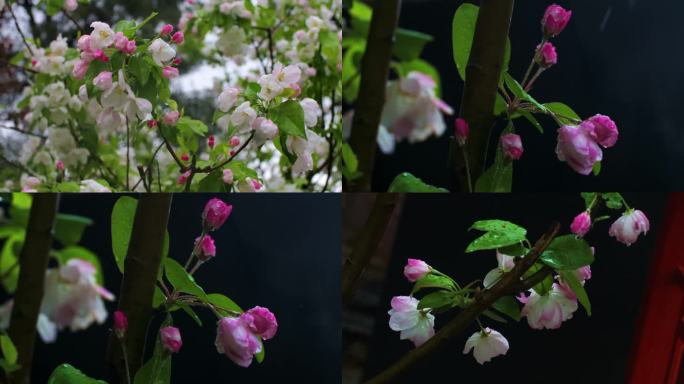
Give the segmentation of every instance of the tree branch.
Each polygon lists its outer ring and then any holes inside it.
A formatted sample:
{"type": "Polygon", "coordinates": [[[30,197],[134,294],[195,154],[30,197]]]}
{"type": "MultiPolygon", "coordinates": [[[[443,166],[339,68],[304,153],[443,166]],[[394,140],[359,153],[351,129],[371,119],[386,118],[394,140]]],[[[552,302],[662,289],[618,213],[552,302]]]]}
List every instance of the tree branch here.
{"type": "Polygon", "coordinates": [[[361,78],[358,98],[352,123],[352,129],[349,143],[358,158],[360,177],[354,180],[347,181],[348,191],[370,191],[374,166],[377,133],[385,100],[385,92],[389,69],[395,30],[398,22],[401,0],[383,0],[375,2],[368,36],[367,47],[363,57],[361,69],[361,78]]]}
{"type": "MultiPolygon", "coordinates": [[[[515,0],[482,0],[477,21],[470,55],[466,71],[466,76],[459,116],[465,119],[470,127],[470,134],[465,146],[473,182],[481,175],[485,161],[483,153],[488,140],[489,132],[495,120],[494,111],[497,90],[504,59],[505,48],[515,0]]],[[[453,175],[458,179],[463,190],[468,186],[465,162],[462,156],[450,156],[453,175]]],[[[451,152],[456,153],[462,150],[453,139],[451,145],[451,152]]]]}
{"type": "Polygon", "coordinates": [[[501,297],[512,294],[510,287],[519,283],[522,276],[538,259],[541,254],[549,245],[557,233],[560,227],[559,223],[554,223],[551,227],[535,244],[528,254],[519,261],[511,271],[503,275],[500,281],[490,289],[480,291],[474,298],[472,303],[440,330],[422,346],[412,350],[398,361],[381,373],[366,382],[368,384],[388,383],[395,382],[404,373],[415,365],[446,345],[450,340],[458,335],[474,322],[477,317],[501,297]]]}
{"type": "MultiPolygon", "coordinates": [[[[124,265],[124,272],[122,280],[118,309],[124,312],[128,318],[128,329],[126,333],[126,350],[128,355],[130,372],[133,377],[142,365],[148,324],[152,317],[153,311],[152,304],[155,286],[162,257],[163,245],[171,204],[172,194],[156,194],[146,193],[139,196],[131,237],[124,265]]],[[[121,383],[126,382],[126,370],[119,340],[111,332],[109,339],[106,358],[108,367],[108,374],[113,382],[121,383]]]]}
{"type": "Polygon", "coordinates": [[[21,365],[20,369],[14,373],[9,382],[14,383],[30,383],[31,367],[36,334],[36,326],[44,291],[45,275],[49,260],[49,256],[52,243],[52,232],[59,205],[59,194],[34,194],[25,240],[19,259],[20,269],[18,283],[10,320],[9,335],[18,350],[18,358],[17,363],[21,365]]]}

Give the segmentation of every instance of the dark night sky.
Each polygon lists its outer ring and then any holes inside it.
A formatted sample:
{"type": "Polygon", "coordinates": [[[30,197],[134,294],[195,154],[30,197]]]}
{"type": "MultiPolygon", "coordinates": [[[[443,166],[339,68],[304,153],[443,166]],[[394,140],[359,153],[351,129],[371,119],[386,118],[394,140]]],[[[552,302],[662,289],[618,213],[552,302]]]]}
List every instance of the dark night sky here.
{"type": "MultiPolygon", "coordinates": [[[[516,164],[513,191],[603,190],[681,190],[684,184],[678,164],[684,164],[684,132],[679,127],[681,105],[684,100],[684,76],[679,65],[684,59],[684,51],[674,48],[674,44],[684,38],[684,27],[680,21],[684,3],[672,0],[608,0],[596,1],[560,0],[559,4],[573,11],[572,19],[566,29],[553,42],[558,51],[559,63],[544,74],[531,93],[540,102],[562,101],[571,106],[584,118],[599,113],[611,116],[620,129],[620,137],[615,147],[605,150],[602,174],[598,177],[586,177],[575,173],[564,163],[558,161],[554,152],[557,126],[549,117],[540,120],[546,131],[542,136],[524,119],[518,120],[517,131],[523,138],[525,154],[516,164]]],[[[441,75],[444,100],[458,111],[463,86],[453,62],[451,43],[451,25],[454,12],[462,2],[449,0],[403,1],[400,26],[431,34],[436,40],[426,46],[423,58],[437,67],[441,75]]],[[[448,139],[446,134],[441,138],[414,145],[400,144],[393,156],[378,155],[373,190],[385,191],[393,177],[406,170],[432,184],[453,188],[447,168],[448,139]]],[[[511,28],[512,56],[510,72],[520,80],[540,38],[539,20],[550,1],[516,1],[511,28]]],[[[453,116],[447,120],[448,133],[453,129],[453,116]]]]}
{"type": "MultiPolygon", "coordinates": [[[[340,376],[341,329],[339,300],[340,280],[340,211],[339,195],[308,196],[289,194],[260,195],[252,194],[223,196],[224,200],[234,205],[233,213],[224,226],[213,234],[217,248],[217,257],[197,271],[196,278],[208,293],[218,292],[226,294],[246,309],[256,305],[266,306],[274,312],[279,323],[279,330],[274,338],[266,342],[266,358],[262,364],[254,363],[247,369],[236,366],[226,356],[217,354],[214,343],[216,333],[215,316],[201,308],[196,310],[205,324],[201,329],[184,313],[174,312],[175,323],[181,330],[184,344],[179,354],[173,358],[173,383],[275,382],[279,381],[315,383],[336,382],[340,376]]],[[[85,331],[74,333],[67,330],[60,332],[56,344],[47,345],[38,340],[34,359],[33,382],[43,383],[58,364],[68,362],[94,377],[104,378],[104,361],[109,321],[103,325],[94,325],[85,331]]],[[[110,213],[116,197],[112,195],[67,194],[63,196],[61,212],[90,216],[96,223],[86,230],[82,244],[98,253],[103,264],[106,288],[118,295],[121,276],[115,266],[111,252],[110,213]]],[[[169,256],[184,263],[201,228],[201,212],[209,196],[200,194],[174,195],[169,228],[171,243],[169,256]]],[[[110,314],[115,308],[115,303],[108,303],[110,314]]]]}
{"type": "MultiPolygon", "coordinates": [[[[596,248],[596,259],[592,266],[593,277],[585,285],[592,304],[593,314],[589,318],[581,307],[558,330],[532,330],[525,320],[502,324],[483,317],[484,324],[501,332],[509,340],[510,348],[506,356],[499,356],[481,367],[471,355],[462,354],[466,339],[477,329],[475,324],[451,344],[402,377],[397,384],[439,381],[446,377],[453,377],[453,382],[480,382],[484,383],[507,382],[544,383],[623,383],[631,342],[654,246],[658,238],[666,200],[663,194],[628,194],[624,196],[632,206],[642,209],[651,220],[651,231],[630,247],[620,244],[607,234],[611,221],[600,222],[587,236],[587,241],[596,248]]],[[[496,267],[495,251],[486,251],[464,254],[463,249],[480,234],[466,230],[475,220],[497,218],[511,221],[528,229],[528,237],[533,243],[556,219],[562,224],[561,233],[569,233],[568,226],[574,216],[584,208],[582,200],[575,194],[535,194],[481,195],[471,196],[437,195],[412,195],[406,200],[382,294],[381,307],[377,309],[375,326],[366,371],[367,378],[377,373],[409,351],[413,346],[410,342],[400,340],[398,332],[389,330],[387,310],[392,296],[407,295],[411,288],[402,273],[407,258],[419,258],[465,285],[470,281],[483,278],[488,271],[496,267]]],[[[456,312],[436,316],[435,327],[438,331],[456,312]]]]}

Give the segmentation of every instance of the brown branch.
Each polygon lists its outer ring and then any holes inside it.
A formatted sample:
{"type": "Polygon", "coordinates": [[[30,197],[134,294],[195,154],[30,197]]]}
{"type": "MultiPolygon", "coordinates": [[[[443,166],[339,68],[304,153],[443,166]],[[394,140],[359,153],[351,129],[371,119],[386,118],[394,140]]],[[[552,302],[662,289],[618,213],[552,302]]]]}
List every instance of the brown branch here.
{"type": "MultiPolygon", "coordinates": [[[[128,329],[126,335],[126,348],[131,376],[136,374],[142,364],[148,324],[152,317],[153,311],[152,304],[155,286],[162,257],[163,243],[170,211],[172,195],[146,193],[139,196],[131,237],[124,265],[124,272],[122,280],[118,309],[124,312],[128,318],[128,329]]],[[[126,370],[122,353],[117,337],[112,332],[109,337],[106,357],[110,382],[122,383],[126,381],[126,370]]]]}
{"type": "Polygon", "coordinates": [[[500,298],[507,295],[512,294],[510,287],[519,283],[522,276],[538,259],[541,254],[549,245],[557,233],[560,227],[559,223],[554,223],[551,227],[535,244],[529,253],[519,261],[511,271],[503,275],[500,281],[490,289],[480,291],[474,298],[473,302],[424,344],[420,347],[412,350],[398,361],[385,370],[365,383],[372,384],[396,382],[401,375],[418,363],[437,351],[472,324],[478,316],[500,298]]]}
{"type": "MultiPolygon", "coordinates": [[[[473,183],[481,175],[485,161],[483,153],[486,146],[490,128],[495,121],[494,108],[500,75],[503,65],[505,48],[514,4],[514,0],[482,0],[476,25],[471,51],[466,69],[466,76],[459,116],[465,119],[470,127],[470,134],[465,146],[473,183]]],[[[450,160],[453,174],[458,179],[463,190],[468,186],[465,162],[462,155],[452,156],[450,160]]],[[[451,153],[457,153],[462,150],[453,139],[451,145],[451,153]]]]}
{"type": "Polygon", "coordinates": [[[353,296],[357,281],[371,258],[375,253],[383,237],[386,228],[402,196],[401,194],[387,193],[377,195],[374,205],[366,222],[360,232],[350,256],[344,262],[342,274],[342,297],[343,305],[347,304],[353,296]]]}
{"type": "Polygon", "coordinates": [[[36,326],[44,291],[45,274],[48,266],[50,251],[52,244],[52,232],[59,205],[59,194],[34,194],[25,240],[19,259],[20,268],[18,283],[10,320],[9,335],[18,350],[18,358],[17,363],[22,367],[13,374],[9,381],[11,383],[30,383],[31,366],[36,335],[36,326]]]}
{"type": "Polygon", "coordinates": [[[216,170],[221,168],[232,161],[236,157],[243,151],[252,140],[255,136],[255,132],[253,131],[246,141],[227,159],[217,165],[213,166],[209,166],[202,168],[195,169],[193,173],[210,173],[216,170]]]}
{"type": "Polygon", "coordinates": [[[352,129],[349,143],[358,158],[360,177],[346,182],[348,191],[370,191],[373,173],[376,147],[376,140],[385,98],[386,83],[388,76],[395,30],[398,22],[401,0],[383,0],[375,2],[368,36],[367,47],[362,60],[359,94],[352,123],[352,129]]]}
{"type": "Polygon", "coordinates": [[[33,57],[34,53],[31,48],[27,41],[27,39],[20,27],[18,21],[14,12],[13,12],[11,4],[7,4],[6,7],[9,11],[16,27],[18,31],[22,38],[22,40],[24,44],[33,57]]]}

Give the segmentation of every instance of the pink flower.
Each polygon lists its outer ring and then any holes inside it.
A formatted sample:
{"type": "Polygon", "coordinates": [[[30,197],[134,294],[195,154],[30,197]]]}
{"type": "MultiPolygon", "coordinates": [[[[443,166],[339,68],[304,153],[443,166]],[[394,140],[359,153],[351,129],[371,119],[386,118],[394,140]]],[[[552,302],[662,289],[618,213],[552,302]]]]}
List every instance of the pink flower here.
{"type": "Polygon", "coordinates": [[[525,304],[520,314],[526,317],[530,327],[534,329],[556,329],[560,327],[563,321],[570,319],[578,307],[577,300],[567,297],[563,289],[556,283],[554,283],[551,290],[544,295],[540,295],[533,289],[529,290],[531,296],[525,297],[522,293],[518,300],[525,304]]]}
{"type": "Polygon", "coordinates": [[[256,306],[240,316],[245,318],[244,319],[249,329],[255,334],[260,336],[264,341],[273,338],[278,328],[278,324],[274,314],[268,309],[264,307],[256,306]]]}
{"type": "MultiPolygon", "coordinates": [[[[590,266],[587,265],[571,272],[577,279],[584,286],[585,281],[591,279],[591,271],[590,266]]],[[[559,288],[568,299],[573,300],[577,300],[576,294],[574,292],[559,276],[559,288]]],[[[593,246],[592,251],[593,253],[593,246]]]]}
{"type": "Polygon", "coordinates": [[[163,68],[163,72],[162,73],[163,77],[168,78],[175,78],[179,76],[179,72],[177,68],[169,66],[167,66],[163,68]]]}
{"type": "Polygon", "coordinates": [[[594,163],[602,160],[602,152],[600,148],[589,133],[589,126],[583,122],[580,126],[562,126],[558,131],[558,141],[556,151],[559,160],[567,162],[570,167],[577,172],[584,175],[591,173],[594,163]]]}
{"type": "Polygon", "coordinates": [[[177,353],[183,345],[180,332],[178,328],[172,326],[168,326],[160,329],[159,332],[160,336],[163,347],[168,351],[172,353],[177,353]]]}
{"type": "Polygon", "coordinates": [[[261,189],[262,189],[263,185],[257,180],[253,179],[249,179],[251,180],[248,180],[251,184],[254,190],[257,191],[261,189]]]}
{"type": "Polygon", "coordinates": [[[127,317],[123,311],[118,310],[114,312],[114,329],[116,333],[119,338],[123,337],[128,328],[128,321],[127,317]]]}
{"type": "Polygon", "coordinates": [[[247,367],[251,364],[254,354],[261,352],[261,344],[259,338],[249,328],[249,324],[244,314],[237,318],[225,317],[218,321],[217,334],[215,344],[218,352],[224,354],[240,367],[247,367]]]}
{"type": "Polygon", "coordinates": [[[150,128],[156,127],[158,124],[156,120],[154,119],[149,119],[146,124],[150,128]]]}
{"type": "Polygon", "coordinates": [[[213,149],[215,145],[215,137],[212,135],[208,137],[208,142],[207,144],[209,148],[213,149]]]}
{"type": "Polygon", "coordinates": [[[114,38],[114,47],[117,49],[121,51],[125,50],[128,40],[123,33],[124,32],[116,32],[114,38]]]}
{"type": "Polygon", "coordinates": [[[232,136],[230,139],[229,144],[231,147],[235,147],[239,145],[240,144],[240,140],[239,137],[235,136],[232,136]]]}
{"type": "Polygon", "coordinates": [[[434,335],[434,316],[429,313],[429,309],[418,310],[417,308],[419,301],[413,297],[407,296],[394,296],[391,301],[391,309],[387,312],[390,315],[389,326],[393,331],[399,331],[401,340],[410,339],[417,348],[424,343],[434,335]]]}
{"type": "Polygon", "coordinates": [[[105,54],[103,50],[100,49],[93,51],[93,55],[94,59],[104,62],[108,62],[109,61],[109,57],[105,54]]]}
{"type": "Polygon", "coordinates": [[[169,111],[171,112],[167,112],[163,117],[163,120],[164,124],[171,126],[175,126],[178,119],[179,119],[180,113],[177,111],[169,111]]]}
{"type": "Polygon", "coordinates": [[[177,183],[180,184],[185,184],[190,176],[191,175],[191,171],[188,170],[180,175],[178,178],[177,183]]]}
{"type": "Polygon", "coordinates": [[[93,85],[99,89],[104,91],[109,90],[112,86],[112,73],[108,71],[101,71],[93,80],[93,85]]]}
{"type": "Polygon", "coordinates": [[[207,234],[204,238],[200,237],[196,238],[195,243],[196,257],[197,255],[198,259],[204,262],[214,257],[216,253],[216,249],[214,241],[212,237],[207,234]],[[199,243],[201,238],[201,245],[199,243]]]}
{"type": "Polygon", "coordinates": [[[213,197],[205,206],[202,216],[204,228],[211,232],[221,227],[230,215],[232,211],[232,205],[226,204],[221,200],[213,197]]]}
{"type": "Polygon", "coordinates": [[[547,8],[541,21],[543,31],[546,36],[551,37],[556,36],[561,33],[568,23],[573,12],[567,10],[556,4],[552,4],[547,8]]]}
{"type": "Polygon", "coordinates": [[[616,142],[618,138],[618,130],[616,124],[607,116],[598,114],[588,119],[588,121],[593,125],[590,134],[595,140],[605,148],[612,147],[616,142]]]}
{"type": "Polygon", "coordinates": [[[89,51],[91,50],[90,45],[90,39],[91,39],[90,35],[82,35],[78,40],[77,44],[77,48],[82,51],[89,51]]]}
{"type": "Polygon", "coordinates": [[[404,268],[404,275],[409,282],[414,282],[422,278],[430,272],[431,268],[428,264],[421,260],[417,259],[408,259],[408,263],[404,268]]]}
{"type": "Polygon", "coordinates": [[[160,35],[163,36],[170,34],[173,30],[173,26],[171,24],[167,24],[163,26],[160,32],[160,35]]]}
{"type": "Polygon", "coordinates": [[[64,9],[68,12],[72,12],[76,10],[78,6],[77,0],[65,0],[64,3],[64,9]]]}
{"type": "Polygon", "coordinates": [[[509,348],[508,342],[502,334],[489,328],[485,328],[485,330],[476,332],[467,340],[463,352],[465,355],[474,349],[473,355],[479,364],[483,364],[490,361],[493,357],[506,354],[509,348]]]}
{"type": "Polygon", "coordinates": [[[516,134],[510,133],[501,136],[501,144],[503,152],[505,156],[512,160],[518,160],[522,156],[523,152],[523,148],[520,136],[516,134]]]}
{"type": "Polygon", "coordinates": [[[55,163],[55,168],[59,171],[64,171],[65,167],[63,161],[61,160],[57,160],[55,163]]]}
{"type": "Polygon", "coordinates": [[[609,230],[609,235],[615,237],[620,242],[628,246],[635,242],[640,234],[642,233],[646,234],[650,228],[649,220],[643,212],[639,210],[628,210],[612,224],[609,230]]]}
{"type": "Polygon", "coordinates": [[[85,60],[77,60],[74,66],[72,73],[75,79],[82,80],[85,76],[88,70],[89,64],[89,62],[85,60]]]}
{"type": "Polygon", "coordinates": [[[588,211],[584,211],[576,216],[571,224],[570,228],[573,233],[580,237],[584,237],[589,230],[591,226],[591,217],[588,211]]]}
{"type": "Polygon", "coordinates": [[[190,158],[188,154],[187,153],[183,153],[185,154],[182,154],[180,158],[181,160],[186,162],[190,160],[190,158]]]}
{"type": "Polygon", "coordinates": [[[234,180],[234,175],[232,170],[230,169],[224,169],[223,172],[223,182],[229,185],[233,184],[234,180]]]}
{"type": "Polygon", "coordinates": [[[136,50],[136,44],[135,40],[129,40],[123,50],[123,52],[127,54],[131,54],[135,52],[136,50]]]}
{"type": "Polygon", "coordinates": [[[182,44],[184,40],[184,35],[182,31],[178,31],[172,35],[172,41],[176,43],[177,44],[182,44]]]}
{"type": "Polygon", "coordinates": [[[537,51],[535,55],[535,60],[540,66],[544,68],[548,68],[557,63],[557,55],[556,50],[552,43],[546,41],[537,51]]]}
{"type": "Polygon", "coordinates": [[[467,139],[469,135],[469,126],[467,122],[462,118],[457,118],[455,121],[455,136],[459,143],[463,145],[467,139]]]}

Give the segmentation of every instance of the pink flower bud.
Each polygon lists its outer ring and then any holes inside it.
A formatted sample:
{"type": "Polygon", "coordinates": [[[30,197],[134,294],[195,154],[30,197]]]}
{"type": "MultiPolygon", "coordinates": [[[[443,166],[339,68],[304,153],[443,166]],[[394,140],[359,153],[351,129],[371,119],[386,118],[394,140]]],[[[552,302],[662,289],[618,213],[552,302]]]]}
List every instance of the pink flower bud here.
{"type": "Polygon", "coordinates": [[[609,235],[615,237],[620,242],[628,246],[635,242],[640,234],[642,233],[646,234],[650,228],[650,224],[648,219],[642,211],[638,210],[629,210],[613,223],[609,229],[609,235]]]}
{"type": "Polygon", "coordinates": [[[566,10],[557,4],[553,4],[548,6],[541,21],[543,33],[548,37],[552,37],[561,33],[568,23],[573,12],[566,10]]]}
{"type": "Polygon", "coordinates": [[[173,59],[172,64],[177,66],[181,64],[182,63],[182,59],[179,57],[177,57],[173,59]]]}
{"type": "Polygon", "coordinates": [[[209,148],[213,149],[215,145],[215,137],[212,135],[208,137],[208,144],[207,144],[209,148]]]}
{"type": "Polygon", "coordinates": [[[77,0],[65,0],[64,3],[64,9],[68,12],[73,12],[77,9],[78,5],[78,4],[77,0]]]}
{"type": "Polygon", "coordinates": [[[187,180],[191,175],[191,171],[188,170],[180,175],[177,180],[178,184],[184,184],[188,181],[187,180]]]}
{"type": "Polygon", "coordinates": [[[409,282],[414,282],[422,278],[430,272],[431,268],[428,264],[421,260],[417,259],[408,259],[407,265],[404,268],[404,275],[409,282]]]}
{"type": "Polygon", "coordinates": [[[177,111],[169,111],[171,112],[167,112],[163,117],[163,121],[165,125],[175,126],[178,119],[179,119],[180,113],[177,111]]]}
{"type": "Polygon", "coordinates": [[[262,189],[263,185],[257,180],[249,180],[249,181],[252,185],[255,191],[262,189]]]}
{"type": "Polygon", "coordinates": [[[265,307],[256,306],[240,316],[245,318],[244,319],[247,326],[254,334],[261,336],[263,340],[270,340],[275,334],[279,325],[273,313],[265,307]]]}
{"type": "Polygon", "coordinates": [[[157,121],[153,119],[149,119],[146,124],[150,128],[156,127],[158,123],[157,122],[157,121]]]}
{"type": "Polygon", "coordinates": [[[548,68],[557,63],[557,55],[556,50],[552,43],[546,41],[540,48],[539,46],[535,55],[535,60],[540,66],[544,68],[548,68]]]}
{"type": "Polygon", "coordinates": [[[237,153],[236,150],[230,150],[229,153],[230,156],[233,156],[237,153]]]}
{"type": "Polygon", "coordinates": [[[593,126],[589,133],[595,140],[605,148],[612,147],[616,142],[618,138],[618,130],[616,124],[607,116],[598,114],[588,119],[588,120],[593,126]]]}
{"type": "Polygon", "coordinates": [[[233,184],[234,180],[234,175],[232,170],[230,169],[224,169],[223,172],[223,182],[229,185],[233,184]]]}
{"type": "Polygon", "coordinates": [[[503,152],[505,156],[512,160],[518,160],[522,156],[523,152],[523,148],[520,136],[516,134],[510,133],[501,136],[501,144],[503,152]]]}
{"type": "Polygon", "coordinates": [[[221,227],[232,212],[232,205],[226,204],[221,200],[213,197],[205,206],[202,216],[204,228],[209,231],[214,231],[221,227]]]}
{"type": "Polygon", "coordinates": [[[168,327],[161,328],[159,332],[162,344],[164,348],[168,351],[172,353],[177,353],[182,346],[182,341],[180,332],[178,328],[171,326],[166,326],[168,327]]]}
{"type": "Polygon", "coordinates": [[[129,40],[123,50],[124,53],[129,54],[133,54],[136,50],[136,44],[135,40],[129,40]]]}
{"type": "Polygon", "coordinates": [[[75,79],[82,80],[85,76],[88,70],[89,64],[89,62],[85,60],[77,60],[74,66],[72,73],[75,79]]]}
{"type": "Polygon", "coordinates": [[[184,35],[182,31],[178,31],[172,35],[172,41],[176,43],[177,44],[182,44],[184,40],[184,35]]]}
{"type": "Polygon", "coordinates": [[[59,160],[58,159],[55,163],[55,166],[58,171],[64,171],[65,167],[63,161],[59,160]]]}
{"type": "Polygon", "coordinates": [[[240,144],[240,140],[239,137],[235,136],[231,137],[229,142],[229,146],[234,147],[238,146],[240,144]]]}
{"type": "Polygon", "coordinates": [[[112,86],[112,73],[108,71],[101,71],[93,80],[93,85],[99,89],[102,90],[107,90],[111,88],[112,86]]]}
{"type": "Polygon", "coordinates": [[[584,211],[576,216],[571,224],[570,228],[573,233],[580,237],[584,237],[589,230],[591,226],[591,217],[588,211],[584,211]]]}
{"type": "Polygon", "coordinates": [[[215,343],[218,352],[223,353],[235,363],[242,367],[248,367],[251,363],[254,355],[262,349],[257,335],[253,334],[249,328],[243,315],[237,318],[229,317],[225,317],[219,320],[217,328],[217,335],[215,343]]]}
{"type": "Polygon", "coordinates": [[[173,32],[174,27],[170,24],[167,24],[163,26],[160,32],[160,35],[163,36],[167,35],[173,32]]]}
{"type": "Polygon", "coordinates": [[[460,145],[464,145],[469,135],[469,126],[465,119],[460,118],[455,119],[455,136],[460,145]]]}
{"type": "Polygon", "coordinates": [[[114,47],[119,50],[123,51],[126,47],[128,40],[122,32],[116,32],[114,38],[114,47]]]}
{"type": "Polygon", "coordinates": [[[91,39],[90,35],[82,35],[78,40],[77,44],[77,48],[82,51],[90,51],[90,39],[91,39]]]}
{"type": "Polygon", "coordinates": [[[556,149],[556,153],[559,160],[567,162],[572,169],[581,174],[586,175],[591,174],[594,163],[602,160],[602,151],[595,141],[590,135],[588,125],[584,122],[579,126],[563,126],[558,131],[558,141],[556,149]]]}
{"type": "Polygon", "coordinates": [[[107,56],[106,55],[103,50],[97,49],[99,50],[94,51],[93,54],[94,59],[104,62],[108,62],[109,61],[109,57],[107,56]]]}
{"type": "Polygon", "coordinates": [[[190,158],[188,154],[187,153],[183,153],[185,154],[182,154],[180,158],[183,161],[187,161],[185,162],[189,161],[190,158]]]}
{"type": "Polygon", "coordinates": [[[199,260],[204,262],[214,257],[216,253],[216,249],[214,241],[212,237],[207,234],[203,237],[205,238],[200,237],[196,238],[195,243],[195,253],[199,260]],[[199,242],[201,238],[201,243],[199,242]]]}
{"type": "Polygon", "coordinates": [[[162,73],[163,77],[168,78],[175,78],[179,76],[179,72],[177,68],[169,66],[167,66],[163,68],[163,72],[162,73]]]}
{"type": "Polygon", "coordinates": [[[128,328],[128,321],[127,317],[124,312],[120,310],[116,310],[113,315],[114,319],[114,329],[116,333],[119,338],[123,337],[128,328]]]}

